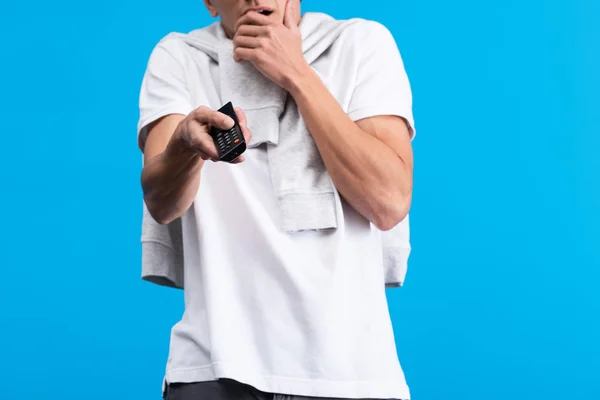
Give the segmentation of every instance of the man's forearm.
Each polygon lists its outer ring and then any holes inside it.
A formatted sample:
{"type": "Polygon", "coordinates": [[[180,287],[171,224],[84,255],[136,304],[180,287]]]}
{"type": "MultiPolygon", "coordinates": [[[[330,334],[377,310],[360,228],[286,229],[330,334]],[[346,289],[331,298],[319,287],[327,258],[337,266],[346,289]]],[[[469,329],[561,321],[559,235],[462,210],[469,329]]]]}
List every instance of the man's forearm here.
{"type": "Polygon", "coordinates": [[[372,135],[363,131],[344,111],[315,72],[310,69],[302,77],[290,83],[288,90],[295,100],[302,116],[319,150],[327,170],[338,190],[345,200],[367,219],[383,230],[390,229],[404,218],[410,205],[411,195],[411,174],[403,160],[388,146],[372,135]]]}
{"type": "Polygon", "coordinates": [[[161,224],[169,223],[184,214],[195,199],[199,187],[201,170],[205,161],[196,153],[188,149],[181,148],[177,146],[168,146],[165,151],[147,161],[143,169],[141,178],[144,197],[148,210],[155,220],[161,224]]]}

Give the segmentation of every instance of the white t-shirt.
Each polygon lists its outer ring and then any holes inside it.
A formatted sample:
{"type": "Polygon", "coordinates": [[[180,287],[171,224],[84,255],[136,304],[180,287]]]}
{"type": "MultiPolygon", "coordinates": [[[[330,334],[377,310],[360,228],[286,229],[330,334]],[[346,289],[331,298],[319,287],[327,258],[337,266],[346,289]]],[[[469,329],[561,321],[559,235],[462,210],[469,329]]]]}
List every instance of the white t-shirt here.
{"type": "MultiPolygon", "coordinates": [[[[309,231],[294,234],[282,233],[277,201],[271,183],[265,147],[260,146],[246,150],[244,163],[237,165],[207,162],[203,168],[200,188],[193,204],[182,218],[184,250],[185,311],[181,320],[173,327],[165,378],[166,382],[190,382],[229,378],[251,385],[265,392],[320,397],[409,399],[410,395],[398,358],[385,293],[380,231],[345,202],[338,207],[338,229],[332,232],[309,231]]],[[[381,24],[365,20],[348,29],[334,45],[344,50],[329,53],[343,54],[342,58],[331,57],[327,52],[312,65],[327,82],[330,91],[353,120],[384,114],[403,116],[413,126],[411,91],[400,55],[391,33],[381,24]]],[[[219,68],[205,55],[175,39],[160,42],[152,52],[141,89],[139,133],[151,122],[170,113],[186,114],[198,106],[198,98],[208,98],[210,108],[217,109],[226,102],[213,87],[218,84],[219,68]]]]}

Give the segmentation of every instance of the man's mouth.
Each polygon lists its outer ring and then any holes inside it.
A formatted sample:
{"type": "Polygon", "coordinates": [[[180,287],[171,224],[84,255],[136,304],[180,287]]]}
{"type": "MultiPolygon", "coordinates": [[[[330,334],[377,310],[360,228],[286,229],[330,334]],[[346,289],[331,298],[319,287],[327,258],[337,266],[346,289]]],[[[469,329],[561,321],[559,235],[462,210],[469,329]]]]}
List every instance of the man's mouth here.
{"type": "Polygon", "coordinates": [[[250,12],[256,12],[262,15],[268,16],[273,13],[273,10],[269,8],[265,7],[251,7],[253,8],[248,8],[244,13],[244,15],[250,12]]]}

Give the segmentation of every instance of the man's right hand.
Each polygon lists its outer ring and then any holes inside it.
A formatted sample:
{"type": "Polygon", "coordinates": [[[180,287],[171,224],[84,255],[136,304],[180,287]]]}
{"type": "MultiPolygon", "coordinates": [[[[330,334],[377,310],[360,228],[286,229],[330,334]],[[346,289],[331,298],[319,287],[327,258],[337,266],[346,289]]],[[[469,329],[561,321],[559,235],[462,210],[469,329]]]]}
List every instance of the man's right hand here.
{"type": "MultiPolygon", "coordinates": [[[[212,138],[209,133],[212,126],[224,130],[233,128],[234,121],[227,115],[204,106],[194,110],[183,119],[179,123],[167,147],[178,152],[183,148],[194,151],[204,160],[219,161],[216,147],[212,138]]],[[[236,116],[247,144],[250,140],[252,135],[247,126],[247,122],[244,112],[239,108],[235,108],[236,116]]],[[[240,163],[244,161],[244,156],[239,156],[231,163],[240,163]]]]}
{"type": "MultiPolygon", "coordinates": [[[[145,202],[153,218],[161,224],[166,224],[183,215],[193,202],[199,189],[201,168],[206,160],[218,161],[218,154],[212,138],[209,133],[212,126],[222,129],[230,129],[233,125],[231,118],[224,114],[206,107],[199,107],[186,116],[179,114],[167,115],[150,126],[148,135],[143,147],[144,155],[144,166],[141,179],[145,202]]],[[[251,133],[248,128],[246,117],[241,109],[236,107],[235,111],[243,134],[247,143],[251,141],[251,133]]],[[[231,163],[239,163],[244,161],[244,157],[240,156],[231,163]]]]}

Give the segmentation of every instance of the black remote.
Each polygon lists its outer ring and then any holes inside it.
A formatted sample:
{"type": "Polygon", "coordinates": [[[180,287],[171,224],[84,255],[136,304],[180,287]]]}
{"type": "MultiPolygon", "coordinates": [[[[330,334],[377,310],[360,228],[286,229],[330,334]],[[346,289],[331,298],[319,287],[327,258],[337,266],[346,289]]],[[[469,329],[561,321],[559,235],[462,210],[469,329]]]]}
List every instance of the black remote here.
{"type": "Polygon", "coordinates": [[[246,143],[236,115],[232,103],[229,102],[222,107],[218,111],[227,115],[234,120],[234,126],[228,130],[222,130],[215,127],[211,127],[210,134],[216,146],[218,153],[219,161],[230,162],[234,160],[246,150],[246,143]]]}

